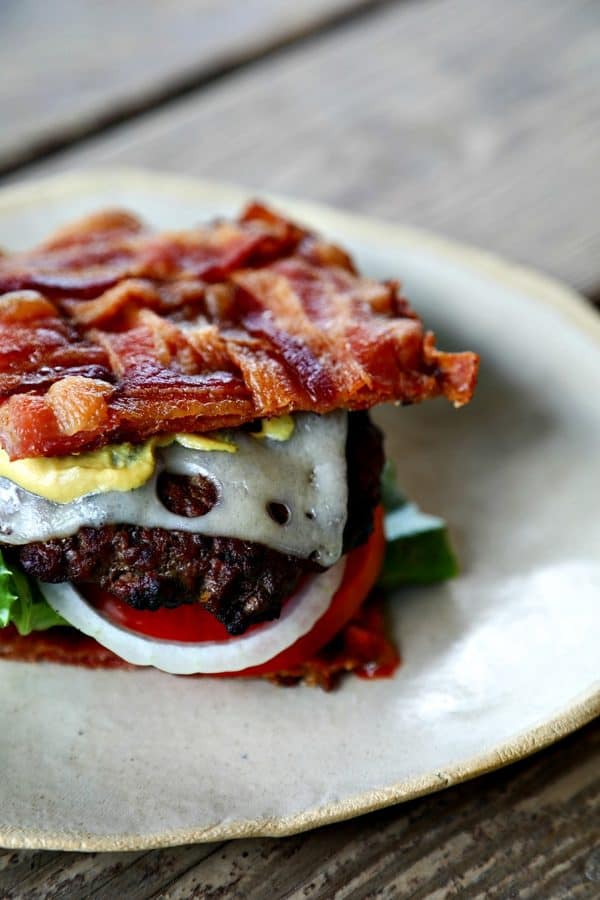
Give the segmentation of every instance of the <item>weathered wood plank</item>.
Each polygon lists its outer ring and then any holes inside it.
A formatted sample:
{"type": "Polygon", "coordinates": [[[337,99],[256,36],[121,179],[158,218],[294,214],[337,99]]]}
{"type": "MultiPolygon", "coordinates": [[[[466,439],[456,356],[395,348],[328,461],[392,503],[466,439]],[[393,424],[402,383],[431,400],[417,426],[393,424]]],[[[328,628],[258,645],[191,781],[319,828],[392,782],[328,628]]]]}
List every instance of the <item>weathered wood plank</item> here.
{"type": "Polygon", "coordinates": [[[304,0],[300,3],[280,3],[275,0],[174,0],[130,0],[126,3],[99,3],[92,0],[56,0],[51,4],[38,0],[21,0],[17,3],[0,3],[0,56],[3,72],[0,84],[0,170],[30,157],[43,148],[86,132],[98,125],[168,96],[321,26],[341,14],[370,6],[372,0],[304,0]]]}
{"type": "Polygon", "coordinates": [[[12,898],[68,898],[91,896],[113,900],[118,896],[131,900],[144,900],[154,894],[161,885],[175,882],[191,868],[219,850],[220,844],[209,844],[147,852],[109,853],[33,853],[25,851],[12,852],[0,851],[0,867],[2,863],[2,852],[5,860],[4,876],[0,868],[0,898],[12,898]],[[31,873],[26,871],[27,866],[34,868],[31,873]]]}
{"type": "Polygon", "coordinates": [[[600,887],[600,724],[595,723],[530,760],[433,796],[352,821],[283,840],[250,840],[142,853],[110,854],[66,854],[0,851],[0,895],[4,900],[56,898],[92,898],[106,900],[121,896],[137,900],[153,897],[181,900],[224,897],[256,900],[286,898],[320,900],[374,897],[448,898],[510,897],[597,898],[600,887]]]}
{"type": "Polygon", "coordinates": [[[223,179],[318,200],[442,231],[552,272],[586,291],[600,279],[600,179],[598,173],[600,146],[600,6],[593,0],[531,0],[526,5],[517,0],[435,0],[386,6],[327,35],[236,74],[157,113],[88,142],[30,172],[95,164],[132,163],[223,179]]]}

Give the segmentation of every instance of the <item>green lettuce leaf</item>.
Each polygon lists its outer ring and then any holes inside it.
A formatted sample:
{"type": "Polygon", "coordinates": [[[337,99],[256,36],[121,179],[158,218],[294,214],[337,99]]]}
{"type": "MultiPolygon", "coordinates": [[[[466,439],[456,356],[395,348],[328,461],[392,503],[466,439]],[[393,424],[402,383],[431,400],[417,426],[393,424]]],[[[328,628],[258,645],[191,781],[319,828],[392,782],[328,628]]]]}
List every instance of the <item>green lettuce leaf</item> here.
{"type": "Polygon", "coordinates": [[[458,573],[458,563],[451,547],[445,522],[440,518],[422,512],[416,504],[408,501],[397,487],[393,465],[387,461],[382,476],[382,499],[385,511],[384,525],[387,545],[385,558],[379,582],[384,589],[393,589],[405,584],[426,584],[451,578],[458,573]]]}
{"type": "Polygon", "coordinates": [[[51,608],[42,596],[36,585],[27,578],[22,572],[8,567],[0,552],[0,629],[13,624],[21,635],[27,635],[36,630],[44,630],[57,625],[64,625],[69,624],[51,608]]]}

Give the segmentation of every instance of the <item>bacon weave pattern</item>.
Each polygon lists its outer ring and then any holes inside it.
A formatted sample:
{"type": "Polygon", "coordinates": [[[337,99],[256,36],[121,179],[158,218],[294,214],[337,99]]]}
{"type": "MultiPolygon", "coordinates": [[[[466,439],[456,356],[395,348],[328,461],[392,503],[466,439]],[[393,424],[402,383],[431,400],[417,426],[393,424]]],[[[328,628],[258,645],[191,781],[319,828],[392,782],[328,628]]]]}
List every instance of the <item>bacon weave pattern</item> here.
{"type": "Polygon", "coordinates": [[[295,411],[328,412],[338,408],[364,409],[385,401],[411,403],[441,395],[460,406],[470,400],[477,377],[478,359],[475,353],[441,353],[393,282],[378,282],[359,276],[345,252],[255,202],[237,219],[177,233],[154,234],[128,213],[107,210],[66,227],[31,252],[0,256],[0,444],[12,458],[63,455],[122,441],[139,441],[151,435],[179,431],[205,432],[295,411]]]}

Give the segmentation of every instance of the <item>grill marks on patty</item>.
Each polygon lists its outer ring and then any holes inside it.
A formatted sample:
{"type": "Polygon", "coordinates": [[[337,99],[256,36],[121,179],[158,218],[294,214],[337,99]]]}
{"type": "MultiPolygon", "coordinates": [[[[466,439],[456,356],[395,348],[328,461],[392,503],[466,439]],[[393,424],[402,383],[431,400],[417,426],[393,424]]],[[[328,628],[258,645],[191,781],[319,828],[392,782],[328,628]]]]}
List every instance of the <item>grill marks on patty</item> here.
{"type": "Polygon", "coordinates": [[[219,490],[216,484],[211,479],[199,474],[194,476],[178,475],[162,471],[157,480],[157,494],[162,503],[171,513],[185,517],[196,518],[207,514],[219,500],[219,490]]]}
{"type": "MultiPolygon", "coordinates": [[[[118,525],[96,529],[83,528],[70,537],[16,547],[1,547],[7,558],[21,566],[27,574],[48,582],[70,581],[78,585],[95,584],[138,609],[174,608],[185,603],[200,603],[223,623],[232,635],[242,634],[251,625],[278,617],[283,603],[306,575],[320,569],[313,561],[281,553],[258,543],[223,537],[216,538],[186,532],[118,525]]],[[[371,423],[368,413],[350,413],[346,448],[349,493],[348,516],[344,533],[344,553],[366,541],[372,529],[373,512],[380,499],[380,476],[383,462],[382,433],[371,423]]],[[[212,483],[171,476],[159,485],[161,500],[171,511],[190,516],[202,515],[215,501],[211,494],[212,483]]]]}
{"type": "Polygon", "coordinates": [[[232,635],[242,634],[250,625],[278,617],[283,599],[292,592],[304,575],[317,568],[309,561],[282,554],[260,544],[228,538],[214,538],[186,532],[139,528],[132,526],[109,526],[99,529],[83,528],[73,537],[25,546],[20,550],[19,562],[27,573],[49,582],[71,581],[78,585],[96,584],[137,609],[155,610],[162,607],[173,608],[188,603],[199,602],[222,622],[232,635]]]}

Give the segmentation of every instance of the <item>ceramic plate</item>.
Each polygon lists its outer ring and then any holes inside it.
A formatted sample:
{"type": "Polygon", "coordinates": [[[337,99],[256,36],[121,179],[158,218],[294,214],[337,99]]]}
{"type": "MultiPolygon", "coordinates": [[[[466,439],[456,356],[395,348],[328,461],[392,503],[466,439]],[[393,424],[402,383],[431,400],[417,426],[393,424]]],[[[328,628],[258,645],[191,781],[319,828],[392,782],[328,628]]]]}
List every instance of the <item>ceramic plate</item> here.
{"type": "MultiPolygon", "coordinates": [[[[483,359],[480,385],[472,405],[458,412],[440,400],[410,409],[382,409],[377,414],[404,486],[423,508],[447,518],[462,564],[462,576],[444,586],[401,591],[389,604],[404,663],[393,679],[369,683],[350,677],[331,695],[310,688],[280,689],[258,681],[185,680],[150,671],[96,671],[56,666],[0,662],[0,845],[99,850],[135,849],[252,835],[282,835],[334,821],[436,790],[525,756],[587,722],[599,710],[600,624],[600,516],[597,509],[600,466],[600,318],[569,290],[542,277],[432,236],[299,203],[277,200],[281,207],[351,248],[364,272],[381,277],[400,276],[409,297],[446,349],[478,349],[483,359]]],[[[64,221],[102,205],[131,207],[157,226],[186,226],[216,214],[234,212],[247,197],[240,189],[134,171],[115,171],[65,177],[6,190],[0,197],[0,246],[25,248],[64,221]]]]}

